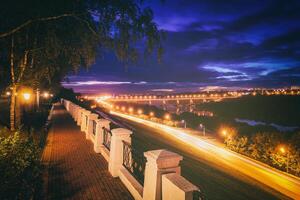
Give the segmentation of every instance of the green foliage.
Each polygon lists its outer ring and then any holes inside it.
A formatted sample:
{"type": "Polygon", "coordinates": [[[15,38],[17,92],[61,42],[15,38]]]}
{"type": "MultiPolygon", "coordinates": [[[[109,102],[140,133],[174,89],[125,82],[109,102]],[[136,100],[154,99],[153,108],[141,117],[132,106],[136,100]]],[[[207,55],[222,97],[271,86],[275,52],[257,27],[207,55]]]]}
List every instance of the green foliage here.
{"type": "Polygon", "coordinates": [[[272,166],[281,170],[286,171],[288,167],[289,172],[295,175],[300,176],[300,155],[299,140],[295,141],[295,138],[298,138],[300,136],[300,132],[293,135],[291,139],[283,137],[278,133],[268,133],[264,132],[262,133],[257,133],[250,136],[240,136],[230,137],[225,140],[225,143],[228,148],[239,153],[243,154],[272,166]],[[285,152],[281,152],[280,148],[284,143],[285,152]]]}
{"type": "Polygon", "coordinates": [[[68,0],[54,0],[48,1],[24,0],[4,0],[0,2],[0,47],[3,51],[0,54],[0,65],[5,67],[0,68],[0,77],[6,77],[0,81],[7,85],[13,81],[9,74],[10,58],[12,51],[14,55],[14,68],[16,78],[19,84],[32,86],[33,82],[36,87],[48,87],[57,84],[71,71],[78,71],[80,67],[88,67],[93,64],[97,55],[110,50],[115,53],[116,57],[121,61],[125,63],[136,61],[140,53],[150,54],[156,52],[159,60],[162,52],[161,43],[164,34],[157,27],[153,20],[153,14],[150,8],[146,8],[142,5],[142,1],[129,0],[125,1],[121,0],[110,1],[96,0],[80,0],[76,1],[68,0]],[[12,49],[12,41],[14,41],[14,46],[12,49]]]}
{"type": "Polygon", "coordinates": [[[0,199],[28,199],[32,197],[34,193],[34,190],[37,184],[40,183],[40,150],[38,146],[34,143],[33,138],[21,137],[19,133],[16,133],[7,137],[0,137],[0,192],[0,199]]]}

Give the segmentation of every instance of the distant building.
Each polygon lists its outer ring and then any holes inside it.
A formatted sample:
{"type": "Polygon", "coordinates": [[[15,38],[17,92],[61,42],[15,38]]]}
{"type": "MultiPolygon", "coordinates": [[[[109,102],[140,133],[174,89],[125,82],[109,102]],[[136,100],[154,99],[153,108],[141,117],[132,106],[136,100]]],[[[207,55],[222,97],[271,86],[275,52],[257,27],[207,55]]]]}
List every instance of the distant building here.
{"type": "Polygon", "coordinates": [[[291,90],[300,90],[300,86],[291,86],[291,90]]]}

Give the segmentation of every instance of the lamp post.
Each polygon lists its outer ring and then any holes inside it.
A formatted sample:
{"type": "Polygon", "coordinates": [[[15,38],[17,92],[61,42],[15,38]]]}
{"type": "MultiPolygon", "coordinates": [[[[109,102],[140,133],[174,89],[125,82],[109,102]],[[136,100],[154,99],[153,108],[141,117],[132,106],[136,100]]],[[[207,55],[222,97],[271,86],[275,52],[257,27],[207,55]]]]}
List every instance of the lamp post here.
{"type": "Polygon", "coordinates": [[[281,146],[279,149],[282,154],[286,154],[286,172],[289,173],[289,158],[290,154],[289,156],[289,150],[284,147],[285,146],[281,146]]]}
{"type": "Polygon", "coordinates": [[[170,120],[171,118],[169,114],[167,114],[163,117],[167,120],[170,120]]]}
{"type": "Polygon", "coordinates": [[[200,126],[203,130],[203,136],[206,136],[205,130],[205,126],[202,124],[200,124],[200,126]]]}
{"type": "Polygon", "coordinates": [[[149,113],[150,117],[154,117],[154,112],[151,112],[149,113]]]}
{"type": "Polygon", "coordinates": [[[143,112],[144,111],[140,109],[137,111],[140,116],[143,112]]]}
{"type": "Polygon", "coordinates": [[[188,127],[186,126],[186,122],[187,121],[183,120],[180,122],[184,123],[184,128],[188,127]]]}
{"type": "MultiPolygon", "coordinates": [[[[27,111],[29,102],[31,98],[31,94],[27,92],[26,92],[22,93],[22,94],[24,101],[24,110],[23,108],[24,116],[24,120],[28,121],[28,116],[29,118],[27,111]]],[[[28,125],[28,134],[32,133],[31,132],[31,128],[30,123],[26,124],[28,125]]]]}

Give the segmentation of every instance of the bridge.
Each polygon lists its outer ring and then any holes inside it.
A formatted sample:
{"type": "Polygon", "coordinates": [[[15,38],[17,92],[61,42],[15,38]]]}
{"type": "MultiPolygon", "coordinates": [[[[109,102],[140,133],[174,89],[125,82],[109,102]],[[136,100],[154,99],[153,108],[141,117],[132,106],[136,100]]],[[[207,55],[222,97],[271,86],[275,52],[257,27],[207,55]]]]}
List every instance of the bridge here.
{"type": "Polygon", "coordinates": [[[187,94],[167,95],[128,95],[108,96],[104,96],[90,97],[90,98],[98,100],[103,100],[111,102],[125,102],[123,101],[130,102],[141,102],[145,101],[150,103],[153,101],[163,101],[161,102],[165,103],[168,101],[175,101],[178,103],[181,101],[190,101],[192,104],[194,100],[211,101],[220,101],[224,99],[228,99],[242,97],[240,96],[246,95],[246,93],[228,92],[229,93],[225,93],[219,94],[221,93],[207,94],[187,94]]]}

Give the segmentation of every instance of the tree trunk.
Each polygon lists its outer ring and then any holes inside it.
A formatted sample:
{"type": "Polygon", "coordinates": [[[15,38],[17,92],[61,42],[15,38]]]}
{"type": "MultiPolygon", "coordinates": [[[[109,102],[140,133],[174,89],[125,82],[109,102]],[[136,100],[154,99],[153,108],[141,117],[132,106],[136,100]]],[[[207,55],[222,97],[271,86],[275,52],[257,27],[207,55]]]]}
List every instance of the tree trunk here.
{"type": "Polygon", "coordinates": [[[14,37],[12,36],[11,40],[11,44],[10,61],[10,69],[12,84],[11,100],[10,107],[10,127],[11,131],[14,131],[15,129],[15,113],[16,97],[17,85],[16,87],[15,80],[14,63],[14,37]]]}
{"type": "Polygon", "coordinates": [[[20,128],[21,124],[21,119],[22,115],[21,110],[21,98],[19,94],[16,98],[15,111],[15,127],[16,129],[20,128]]]}
{"type": "Polygon", "coordinates": [[[12,89],[11,97],[10,108],[10,129],[11,131],[15,131],[15,114],[16,98],[16,86],[13,86],[12,89]]]}

